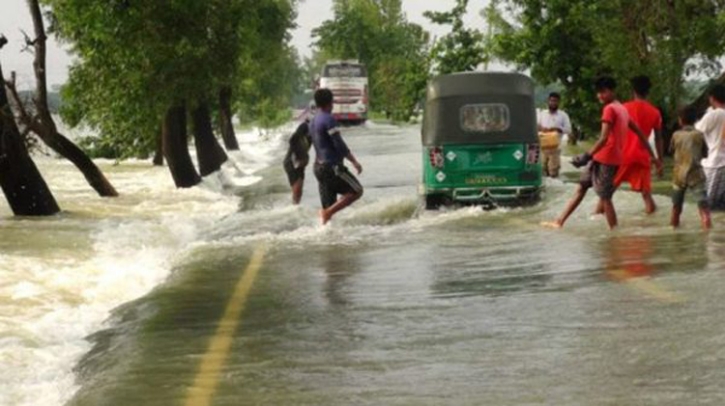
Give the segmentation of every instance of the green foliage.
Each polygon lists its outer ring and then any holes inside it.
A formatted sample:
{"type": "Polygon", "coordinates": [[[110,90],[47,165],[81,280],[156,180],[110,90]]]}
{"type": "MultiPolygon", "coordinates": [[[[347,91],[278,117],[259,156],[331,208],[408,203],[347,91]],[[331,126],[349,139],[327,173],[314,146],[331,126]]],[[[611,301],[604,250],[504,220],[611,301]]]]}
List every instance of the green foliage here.
{"type": "Polygon", "coordinates": [[[433,59],[435,71],[439,74],[447,74],[458,72],[473,71],[482,63],[487,62],[487,55],[484,46],[484,35],[478,30],[464,27],[463,18],[467,12],[468,0],[456,0],[456,6],[449,12],[433,12],[429,11],[424,14],[432,23],[440,25],[451,25],[452,32],[437,40],[432,49],[431,55],[433,59]]]}
{"type": "Polygon", "coordinates": [[[401,0],[335,0],[334,5],[334,18],[325,22],[313,32],[316,41],[317,52],[312,60],[307,61],[307,68],[318,71],[326,59],[357,59],[367,66],[369,74],[372,109],[385,112],[387,116],[400,121],[407,121],[418,102],[422,99],[430,69],[429,54],[429,34],[419,25],[408,22],[402,11],[401,0]]]}
{"type": "Polygon", "coordinates": [[[515,64],[522,70],[528,69],[536,80],[542,83],[559,83],[565,88],[564,103],[575,120],[590,128],[597,127],[599,107],[594,94],[593,82],[598,75],[612,74],[622,84],[619,94],[625,98],[628,94],[628,82],[631,75],[648,74],[654,83],[652,98],[670,116],[687,95],[684,86],[687,76],[711,75],[720,70],[718,59],[725,49],[725,6],[717,0],[682,0],[678,1],[658,0],[498,0],[484,12],[493,30],[489,49],[498,59],[515,64]],[[512,21],[504,16],[516,16],[512,21]]]}
{"type": "MultiPolygon", "coordinates": [[[[237,104],[254,103],[257,93],[263,93],[278,105],[282,86],[270,87],[271,77],[276,71],[269,67],[282,64],[281,60],[288,57],[286,45],[294,16],[295,0],[170,0],[143,2],[124,0],[44,0],[50,6],[54,32],[71,46],[71,51],[77,58],[63,92],[65,104],[62,110],[63,118],[72,126],[85,123],[99,131],[100,139],[94,145],[107,145],[109,150],[122,151],[123,156],[144,156],[152,151],[163,114],[169,106],[184,101],[192,107],[198,102],[206,101],[214,106],[220,86],[234,87],[237,104]]],[[[289,74],[282,80],[291,81],[289,74]]]]}
{"type": "Polygon", "coordinates": [[[248,41],[243,49],[243,56],[235,85],[236,102],[235,107],[241,120],[246,123],[255,122],[263,128],[273,128],[289,120],[292,98],[304,88],[301,62],[295,49],[289,45],[289,30],[294,28],[294,19],[296,18],[295,1],[283,0],[260,0],[255,7],[248,10],[250,20],[244,25],[245,37],[248,41]]]}

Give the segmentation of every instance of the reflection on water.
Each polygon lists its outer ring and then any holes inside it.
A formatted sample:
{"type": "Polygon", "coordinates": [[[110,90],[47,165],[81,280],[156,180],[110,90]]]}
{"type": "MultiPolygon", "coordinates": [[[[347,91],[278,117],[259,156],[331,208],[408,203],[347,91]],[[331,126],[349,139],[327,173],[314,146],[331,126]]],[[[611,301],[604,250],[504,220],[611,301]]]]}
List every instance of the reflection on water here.
{"type": "Polygon", "coordinates": [[[338,248],[327,248],[320,252],[320,260],[326,275],[326,281],[324,287],[324,295],[332,306],[344,306],[352,304],[352,298],[349,296],[350,292],[349,280],[357,273],[361,271],[358,256],[355,249],[346,250],[342,250],[338,248]]]}
{"type": "Polygon", "coordinates": [[[609,250],[604,257],[606,262],[606,268],[608,276],[617,281],[621,281],[634,278],[645,277],[652,276],[655,271],[655,267],[651,262],[654,254],[652,242],[652,238],[648,236],[618,236],[607,239],[607,246],[609,250]]]}
{"type": "Polygon", "coordinates": [[[708,241],[708,235],[703,233],[689,233],[668,232],[657,235],[626,235],[620,234],[605,238],[603,253],[607,275],[614,280],[621,281],[637,278],[654,277],[661,273],[674,272],[690,272],[707,268],[710,261],[707,252],[712,244],[708,241]]]}

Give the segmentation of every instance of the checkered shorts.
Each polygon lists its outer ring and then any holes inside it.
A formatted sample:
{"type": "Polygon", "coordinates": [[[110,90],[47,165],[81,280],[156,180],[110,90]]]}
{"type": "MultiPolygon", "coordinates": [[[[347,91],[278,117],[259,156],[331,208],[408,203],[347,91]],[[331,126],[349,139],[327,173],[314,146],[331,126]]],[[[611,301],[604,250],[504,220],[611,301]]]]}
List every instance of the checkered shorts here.
{"type": "Polygon", "coordinates": [[[706,186],[709,204],[710,208],[714,210],[725,210],[725,167],[719,168],[706,168],[705,170],[707,182],[707,186],[706,186]]]}
{"type": "Polygon", "coordinates": [[[587,166],[581,176],[580,181],[580,185],[586,189],[593,187],[598,196],[602,199],[611,200],[616,190],[614,181],[619,167],[600,163],[592,160],[587,166]]]}

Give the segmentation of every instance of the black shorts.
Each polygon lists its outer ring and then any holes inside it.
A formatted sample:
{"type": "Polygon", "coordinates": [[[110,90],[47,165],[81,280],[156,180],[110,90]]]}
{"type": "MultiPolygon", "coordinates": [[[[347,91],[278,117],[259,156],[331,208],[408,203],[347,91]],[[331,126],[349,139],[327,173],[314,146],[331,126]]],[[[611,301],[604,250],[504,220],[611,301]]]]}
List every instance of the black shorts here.
{"type": "Polygon", "coordinates": [[[294,185],[297,181],[304,180],[305,176],[305,167],[303,166],[299,168],[295,168],[293,163],[291,159],[285,159],[283,163],[284,169],[287,175],[289,182],[290,186],[294,185]]]}
{"type": "Polygon", "coordinates": [[[619,167],[617,166],[603,164],[592,160],[587,166],[581,176],[580,181],[580,185],[586,189],[593,187],[597,195],[602,199],[611,200],[616,190],[614,181],[619,167]]]}
{"type": "Polygon", "coordinates": [[[314,172],[319,184],[319,190],[322,206],[323,208],[327,208],[333,205],[337,200],[338,195],[363,193],[363,188],[359,182],[351,172],[342,164],[334,165],[315,163],[314,168],[314,172]]]}

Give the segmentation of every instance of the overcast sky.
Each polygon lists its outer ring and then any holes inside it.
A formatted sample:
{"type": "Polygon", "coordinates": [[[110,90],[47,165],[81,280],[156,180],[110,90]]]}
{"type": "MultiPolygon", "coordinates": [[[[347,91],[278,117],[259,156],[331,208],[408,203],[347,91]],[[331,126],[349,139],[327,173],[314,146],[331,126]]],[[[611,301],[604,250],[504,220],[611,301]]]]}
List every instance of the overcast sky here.
{"type": "MultiPolygon", "coordinates": [[[[2,51],[0,58],[5,75],[9,77],[10,71],[17,71],[21,87],[29,87],[32,83],[32,56],[28,53],[20,53],[23,46],[23,37],[20,31],[32,32],[32,24],[25,0],[0,0],[0,32],[8,38],[9,43],[2,51]]],[[[299,8],[298,27],[293,33],[293,45],[298,48],[301,55],[306,56],[310,55],[310,47],[313,41],[310,35],[312,30],[326,20],[332,17],[332,0],[303,0],[299,8]]],[[[434,35],[440,35],[445,34],[445,30],[441,27],[430,24],[423,16],[423,12],[427,10],[446,10],[451,8],[456,0],[403,0],[404,8],[409,20],[422,25],[434,35]]],[[[67,68],[71,61],[71,57],[52,39],[48,51],[48,80],[51,85],[63,83],[67,76],[67,68]]],[[[471,0],[469,6],[469,15],[466,20],[469,25],[483,29],[484,23],[478,12],[485,7],[489,0],[471,0]]]]}

